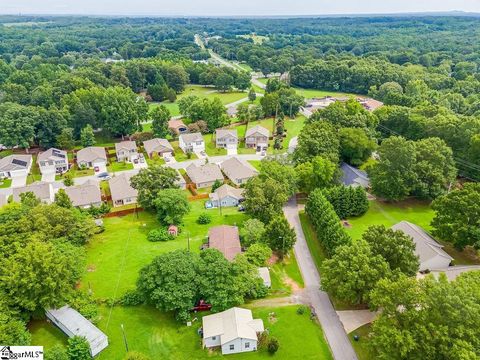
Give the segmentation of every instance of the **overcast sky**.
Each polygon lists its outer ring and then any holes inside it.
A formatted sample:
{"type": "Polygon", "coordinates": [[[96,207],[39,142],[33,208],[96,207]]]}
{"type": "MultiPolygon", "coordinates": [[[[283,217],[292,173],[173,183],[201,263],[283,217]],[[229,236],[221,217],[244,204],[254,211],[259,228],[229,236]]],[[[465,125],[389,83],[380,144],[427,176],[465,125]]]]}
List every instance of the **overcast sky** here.
{"type": "Polygon", "coordinates": [[[0,14],[80,14],[103,15],[159,15],[172,16],[176,15],[211,16],[232,16],[255,15],[259,16],[272,15],[313,15],[336,14],[361,14],[382,13],[447,11],[456,10],[472,12],[480,12],[480,0],[342,0],[338,1],[332,0],[0,0],[0,14]]]}

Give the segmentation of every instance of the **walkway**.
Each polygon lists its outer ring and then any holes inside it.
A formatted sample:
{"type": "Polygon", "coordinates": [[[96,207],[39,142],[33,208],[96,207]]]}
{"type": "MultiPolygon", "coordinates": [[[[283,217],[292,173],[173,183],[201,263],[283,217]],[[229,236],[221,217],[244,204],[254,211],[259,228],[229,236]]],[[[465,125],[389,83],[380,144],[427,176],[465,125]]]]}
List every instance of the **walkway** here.
{"type": "Polygon", "coordinates": [[[284,206],[284,213],[291,226],[294,227],[297,239],[294,250],[297,261],[305,283],[305,290],[316,313],[332,353],[335,360],[358,360],[357,356],[348,338],[344,328],[326,292],[320,290],[320,277],[307,245],[307,243],[302,229],[295,197],[294,197],[284,206]]]}

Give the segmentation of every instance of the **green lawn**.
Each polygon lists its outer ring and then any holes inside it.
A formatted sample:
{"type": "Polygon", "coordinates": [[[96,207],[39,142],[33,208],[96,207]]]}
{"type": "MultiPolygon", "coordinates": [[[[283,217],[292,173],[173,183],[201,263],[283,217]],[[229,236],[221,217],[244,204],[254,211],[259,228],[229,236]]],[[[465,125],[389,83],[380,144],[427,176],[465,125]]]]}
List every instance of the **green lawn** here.
{"type": "Polygon", "coordinates": [[[112,158],[110,163],[107,167],[108,172],[116,172],[120,171],[131,170],[134,168],[132,163],[124,162],[119,162],[112,158]]]}
{"type": "Polygon", "coordinates": [[[371,330],[371,324],[367,324],[359,328],[348,335],[354,349],[359,359],[360,360],[373,360],[374,356],[368,347],[368,336],[371,330]],[[359,340],[355,342],[354,338],[355,334],[359,336],[359,340]]]}
{"type": "Polygon", "coordinates": [[[299,215],[302,227],[308,247],[312,256],[318,271],[320,272],[320,268],[322,263],[327,257],[323,248],[318,239],[315,231],[307,215],[302,210],[299,215]]]}
{"type": "Polygon", "coordinates": [[[348,93],[339,92],[326,90],[312,89],[307,89],[298,87],[294,87],[298,94],[308,99],[311,98],[319,98],[329,96],[343,97],[354,96],[358,96],[358,94],[348,93]]]}
{"type": "Polygon", "coordinates": [[[261,164],[261,160],[250,160],[248,161],[255,169],[260,170],[261,164]]]}
{"type": "Polygon", "coordinates": [[[178,141],[173,141],[171,142],[170,142],[174,150],[174,156],[177,162],[185,161],[188,160],[192,160],[197,159],[197,156],[193,153],[190,154],[190,157],[188,157],[188,155],[184,153],[182,149],[180,149],[178,141]]]}
{"type": "Polygon", "coordinates": [[[11,186],[12,180],[7,178],[0,181],[0,188],[9,188],[11,186]]]}
{"type": "Polygon", "coordinates": [[[285,121],[285,130],[287,131],[287,135],[284,140],[283,142],[283,146],[284,150],[288,149],[289,143],[292,138],[299,135],[305,123],[306,119],[304,116],[298,116],[294,119],[290,119],[286,118],[285,121]]]}
{"type": "MultiPolygon", "coordinates": [[[[197,314],[198,320],[194,322],[192,327],[188,327],[175,321],[171,313],[163,313],[153,308],[146,306],[109,308],[100,306],[101,319],[97,326],[109,336],[109,346],[96,358],[100,360],[121,360],[125,355],[125,346],[121,329],[123,324],[129,349],[141,352],[155,359],[189,360],[194,359],[224,359],[219,351],[209,351],[201,347],[201,339],[196,332],[201,325],[201,318],[205,313],[197,314]]],[[[227,357],[234,360],[279,359],[289,360],[294,359],[316,359],[327,360],[332,359],[329,349],[320,326],[310,319],[308,309],[302,316],[296,313],[298,306],[288,306],[275,308],[252,308],[254,318],[261,318],[270,334],[278,339],[280,346],[278,352],[272,357],[263,347],[256,352],[230,355],[227,357]]],[[[66,337],[61,335],[51,324],[44,322],[35,322],[32,326],[32,344],[45,346],[47,352],[54,344],[64,344],[66,337]]]]}
{"type": "Polygon", "coordinates": [[[205,143],[205,150],[208,156],[216,156],[227,155],[227,150],[223,148],[218,148],[217,149],[215,140],[213,134],[205,134],[203,136],[205,143]]]}

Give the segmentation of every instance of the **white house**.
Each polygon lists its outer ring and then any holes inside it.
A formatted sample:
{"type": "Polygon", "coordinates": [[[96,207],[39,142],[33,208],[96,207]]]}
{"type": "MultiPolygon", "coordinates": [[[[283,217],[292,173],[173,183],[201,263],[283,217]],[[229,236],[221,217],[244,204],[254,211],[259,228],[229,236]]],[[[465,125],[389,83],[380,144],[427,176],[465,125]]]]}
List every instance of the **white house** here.
{"type": "Polygon", "coordinates": [[[51,148],[46,151],[39,154],[37,160],[40,170],[41,174],[48,174],[63,173],[68,170],[68,159],[66,151],[53,148],[51,148]]]}
{"type": "Polygon", "coordinates": [[[0,178],[13,178],[17,177],[26,176],[29,174],[32,164],[32,155],[23,155],[15,154],[6,156],[0,159],[0,178]]]}
{"type": "Polygon", "coordinates": [[[123,161],[132,162],[138,158],[138,152],[137,147],[135,141],[123,141],[119,143],[115,143],[115,149],[118,162],[125,162],[123,161]]]}
{"type": "Polygon", "coordinates": [[[91,355],[95,356],[108,346],[108,337],[88,320],[78,312],[67,305],[61,307],[63,308],[46,310],[46,316],[51,321],[65,333],[69,337],[77,336],[84,337],[87,341],[89,343],[91,355]]]}
{"type": "Polygon", "coordinates": [[[437,242],[426,232],[421,228],[416,225],[406,221],[403,221],[391,227],[396,231],[401,231],[412,238],[416,246],[415,253],[419,258],[420,262],[420,266],[419,271],[443,269],[448,268],[453,259],[452,257],[443,250],[443,246],[437,242]]]}
{"type": "Polygon", "coordinates": [[[271,279],[268,267],[259,267],[258,270],[259,275],[262,280],[264,285],[269,288],[271,287],[271,279]]]}
{"type": "Polygon", "coordinates": [[[203,326],[203,341],[204,347],[210,348],[215,347],[221,347],[222,354],[230,354],[253,351],[257,350],[258,338],[258,334],[264,331],[263,321],[260,319],[253,319],[251,310],[235,307],[216,314],[204,316],[202,320],[203,326]]]}
{"type": "Polygon", "coordinates": [[[179,146],[183,151],[184,153],[193,152],[193,153],[200,152],[205,150],[205,143],[201,133],[189,133],[185,134],[181,134],[179,137],[179,146]]]}
{"type": "Polygon", "coordinates": [[[104,147],[88,147],[80,150],[76,153],[77,159],[77,165],[80,167],[90,168],[94,168],[95,172],[98,173],[106,172],[107,168],[106,169],[107,163],[107,155],[104,147]]]}

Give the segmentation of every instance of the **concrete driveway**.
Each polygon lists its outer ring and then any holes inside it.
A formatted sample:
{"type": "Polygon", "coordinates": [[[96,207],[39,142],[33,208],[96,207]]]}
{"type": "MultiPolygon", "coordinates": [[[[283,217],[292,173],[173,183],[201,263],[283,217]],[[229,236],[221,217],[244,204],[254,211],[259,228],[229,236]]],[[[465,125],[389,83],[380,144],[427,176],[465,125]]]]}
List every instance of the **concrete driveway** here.
{"type": "Polygon", "coordinates": [[[46,173],[42,174],[41,182],[54,182],[55,180],[55,172],[50,172],[52,173],[46,173]]]}
{"type": "Polygon", "coordinates": [[[236,155],[238,154],[238,150],[237,147],[233,148],[228,148],[227,146],[227,155],[231,156],[232,155],[236,155]]]}
{"type": "Polygon", "coordinates": [[[19,175],[21,176],[16,176],[12,177],[12,181],[11,186],[12,188],[25,186],[27,181],[27,175],[19,175]]]}
{"type": "Polygon", "coordinates": [[[347,334],[352,332],[362,326],[370,323],[374,321],[377,315],[378,314],[369,310],[347,310],[345,311],[337,311],[339,318],[342,323],[347,334]]]}

